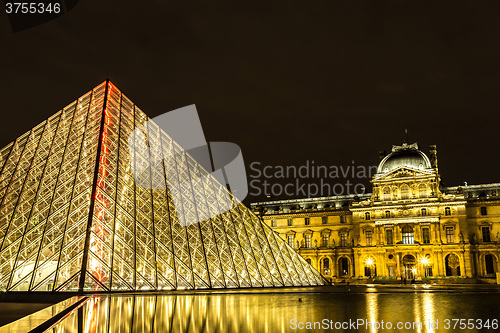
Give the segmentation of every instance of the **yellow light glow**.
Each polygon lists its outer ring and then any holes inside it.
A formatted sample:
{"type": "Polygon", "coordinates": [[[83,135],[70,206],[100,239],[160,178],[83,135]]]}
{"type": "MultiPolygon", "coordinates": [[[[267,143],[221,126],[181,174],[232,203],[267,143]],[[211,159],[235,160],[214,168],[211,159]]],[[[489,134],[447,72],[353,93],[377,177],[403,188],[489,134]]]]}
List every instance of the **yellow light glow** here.
{"type": "Polygon", "coordinates": [[[430,263],[430,262],[429,258],[428,258],[424,256],[424,257],[421,258],[421,263],[424,265],[429,265],[430,263]]]}
{"type": "Polygon", "coordinates": [[[373,259],[372,258],[368,258],[366,261],[366,263],[368,266],[372,266],[374,263],[373,259]]]}

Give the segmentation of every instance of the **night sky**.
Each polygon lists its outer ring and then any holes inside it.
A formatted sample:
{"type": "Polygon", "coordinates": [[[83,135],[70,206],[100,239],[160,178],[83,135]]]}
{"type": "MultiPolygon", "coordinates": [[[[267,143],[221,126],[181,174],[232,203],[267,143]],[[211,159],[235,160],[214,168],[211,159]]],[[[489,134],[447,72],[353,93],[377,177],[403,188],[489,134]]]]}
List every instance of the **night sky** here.
{"type": "MultiPolygon", "coordinates": [[[[258,160],[263,165],[302,165],[308,160],[324,165],[377,165],[379,152],[405,140],[404,129],[408,127],[410,143],[416,141],[426,153],[429,144],[437,144],[441,178],[446,185],[473,184],[500,182],[499,96],[500,80],[500,15],[494,2],[451,1],[446,3],[417,1],[323,1],[305,2],[249,1],[237,4],[232,1],[199,1],[188,5],[185,1],[113,1],[81,0],[75,8],[59,18],[31,29],[12,33],[5,13],[0,14],[0,91],[2,115],[0,137],[0,147],[5,145],[108,78],[151,117],[187,105],[196,104],[208,141],[229,141],[241,146],[246,165],[258,160]]],[[[262,196],[249,196],[245,202],[266,199],[262,196]]]]}

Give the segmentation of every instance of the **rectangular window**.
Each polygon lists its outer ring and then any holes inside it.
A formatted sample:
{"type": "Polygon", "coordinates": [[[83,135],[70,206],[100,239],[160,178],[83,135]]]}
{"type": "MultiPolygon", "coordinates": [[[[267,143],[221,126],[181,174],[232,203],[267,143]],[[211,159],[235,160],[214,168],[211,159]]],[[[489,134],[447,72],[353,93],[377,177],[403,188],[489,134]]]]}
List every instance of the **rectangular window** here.
{"type": "Polygon", "coordinates": [[[421,211],[421,216],[427,216],[427,209],[426,208],[422,208],[421,211]]]}
{"type": "Polygon", "coordinates": [[[292,219],[290,218],[286,221],[288,221],[288,226],[292,226],[292,219]]]}
{"type": "Polygon", "coordinates": [[[323,245],[323,247],[329,247],[329,236],[328,234],[324,234],[322,237],[323,245]]]}
{"type": "Polygon", "coordinates": [[[366,232],[365,230],[366,240],[366,246],[372,246],[372,232],[371,230],[367,230],[366,232]]]}
{"type": "Polygon", "coordinates": [[[414,235],[413,230],[407,229],[409,230],[403,230],[402,233],[402,240],[403,244],[414,244],[414,235]]]}
{"type": "Polygon", "coordinates": [[[311,235],[309,234],[307,235],[305,235],[305,248],[311,248],[311,235]]]}
{"type": "Polygon", "coordinates": [[[387,229],[386,232],[386,241],[388,245],[393,245],[394,241],[393,238],[393,230],[391,229],[387,229]]]}
{"type": "Polygon", "coordinates": [[[449,243],[453,243],[454,241],[454,228],[452,227],[446,227],[446,242],[449,243]]]}
{"type": "Polygon", "coordinates": [[[274,227],[278,226],[277,225],[277,224],[276,220],[272,220],[271,222],[271,226],[274,227]]]}
{"type": "Polygon", "coordinates": [[[345,223],[346,221],[346,216],[345,215],[341,215],[340,218],[340,223],[345,223]]]}
{"type": "Polygon", "coordinates": [[[390,211],[385,211],[385,216],[386,218],[390,218],[391,216],[391,215],[390,211]]]}
{"type": "Polygon", "coordinates": [[[341,233],[340,235],[341,237],[340,242],[340,246],[342,247],[346,247],[348,246],[347,241],[347,234],[345,233],[341,233]]]}
{"type": "Polygon", "coordinates": [[[429,244],[430,242],[430,235],[429,228],[423,228],[422,231],[422,242],[425,244],[429,244]]]}
{"type": "Polygon", "coordinates": [[[323,216],[322,219],[322,224],[327,224],[328,220],[328,217],[327,216],[323,216]]]}
{"type": "Polygon", "coordinates": [[[482,232],[483,242],[489,242],[491,241],[490,236],[490,228],[488,227],[482,227],[482,232]]]}
{"type": "Polygon", "coordinates": [[[451,215],[451,208],[450,207],[446,207],[445,210],[445,215],[447,216],[451,215]]]}
{"type": "Polygon", "coordinates": [[[310,223],[310,218],[305,218],[305,225],[309,225],[310,223]]]}
{"type": "Polygon", "coordinates": [[[487,215],[487,207],[484,206],[480,208],[481,215],[487,215]]]}
{"type": "Polygon", "coordinates": [[[365,214],[365,218],[366,220],[370,220],[371,218],[371,216],[369,212],[366,212],[365,214]]]}
{"type": "Polygon", "coordinates": [[[290,247],[294,248],[294,236],[292,235],[288,235],[288,243],[290,247]]]}

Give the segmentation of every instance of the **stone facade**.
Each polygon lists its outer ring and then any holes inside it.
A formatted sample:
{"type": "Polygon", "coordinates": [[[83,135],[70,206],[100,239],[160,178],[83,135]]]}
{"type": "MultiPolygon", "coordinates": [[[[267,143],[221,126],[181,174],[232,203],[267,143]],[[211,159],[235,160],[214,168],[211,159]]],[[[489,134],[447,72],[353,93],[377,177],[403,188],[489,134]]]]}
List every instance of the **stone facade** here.
{"type": "Polygon", "coordinates": [[[254,203],[252,209],[300,254],[328,279],[332,281],[372,278],[388,280],[408,279],[446,279],[475,278],[479,281],[495,282],[496,272],[500,271],[499,259],[500,253],[500,184],[470,185],[443,188],[438,170],[436,147],[431,145],[428,156],[419,150],[416,144],[394,146],[390,154],[382,156],[376,175],[372,178],[373,193],[367,194],[254,203]]]}

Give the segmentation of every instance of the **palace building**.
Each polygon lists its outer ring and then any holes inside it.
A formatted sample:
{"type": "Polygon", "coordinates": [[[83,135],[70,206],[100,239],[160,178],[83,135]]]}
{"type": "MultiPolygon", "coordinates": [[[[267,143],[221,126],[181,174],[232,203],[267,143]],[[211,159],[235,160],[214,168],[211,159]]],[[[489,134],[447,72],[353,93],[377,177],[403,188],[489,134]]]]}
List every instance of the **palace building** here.
{"type": "Polygon", "coordinates": [[[389,154],[382,153],[377,172],[371,180],[373,191],[369,194],[325,197],[252,203],[253,210],[291,246],[330,281],[348,281],[371,278],[375,280],[427,279],[435,281],[465,281],[494,283],[499,267],[500,243],[500,183],[446,187],[442,185],[438,169],[436,145],[431,146],[427,155],[415,144],[404,144],[400,146],[394,146],[389,154]]]}

